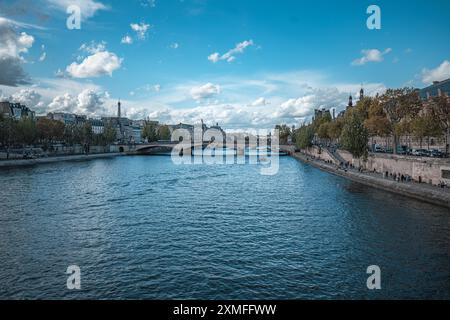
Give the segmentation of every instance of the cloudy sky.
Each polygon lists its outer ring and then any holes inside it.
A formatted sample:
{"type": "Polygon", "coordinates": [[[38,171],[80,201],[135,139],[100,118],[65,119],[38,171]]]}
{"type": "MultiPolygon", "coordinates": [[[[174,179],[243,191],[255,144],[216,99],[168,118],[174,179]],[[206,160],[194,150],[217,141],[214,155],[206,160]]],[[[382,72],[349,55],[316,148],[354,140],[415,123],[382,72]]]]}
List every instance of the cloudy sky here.
{"type": "Polygon", "coordinates": [[[122,99],[124,113],[131,118],[152,118],[167,123],[198,122],[203,118],[209,125],[218,122],[226,129],[271,128],[278,123],[298,124],[311,116],[315,107],[343,109],[350,93],[356,95],[362,83],[369,95],[381,92],[386,88],[406,86],[423,87],[435,80],[450,78],[450,43],[447,39],[450,28],[450,0],[419,0],[375,1],[381,9],[381,30],[369,30],[366,25],[368,7],[373,1],[230,0],[0,0],[0,98],[23,103],[42,114],[52,111],[83,113],[93,117],[115,114],[117,99],[122,99]],[[81,15],[80,29],[67,28],[69,5],[78,5],[81,15]]]}

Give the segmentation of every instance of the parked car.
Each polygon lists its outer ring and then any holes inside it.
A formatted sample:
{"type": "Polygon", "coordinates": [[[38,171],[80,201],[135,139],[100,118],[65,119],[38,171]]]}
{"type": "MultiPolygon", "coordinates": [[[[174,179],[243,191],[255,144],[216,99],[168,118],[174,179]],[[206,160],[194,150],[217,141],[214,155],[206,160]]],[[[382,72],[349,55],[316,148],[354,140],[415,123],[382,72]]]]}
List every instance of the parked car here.
{"type": "Polygon", "coordinates": [[[430,151],[430,156],[434,158],[442,158],[446,155],[444,153],[439,150],[435,149],[434,149],[430,151]]]}
{"type": "Polygon", "coordinates": [[[400,146],[398,147],[397,148],[397,154],[400,155],[408,155],[410,152],[409,148],[407,147],[409,146],[400,146]]]}
{"type": "Polygon", "coordinates": [[[379,153],[385,153],[385,150],[383,146],[379,145],[375,145],[374,150],[374,152],[379,153]]]}
{"type": "Polygon", "coordinates": [[[430,152],[428,150],[424,149],[415,149],[417,150],[413,150],[412,154],[413,156],[426,157],[430,156],[430,152]]]}

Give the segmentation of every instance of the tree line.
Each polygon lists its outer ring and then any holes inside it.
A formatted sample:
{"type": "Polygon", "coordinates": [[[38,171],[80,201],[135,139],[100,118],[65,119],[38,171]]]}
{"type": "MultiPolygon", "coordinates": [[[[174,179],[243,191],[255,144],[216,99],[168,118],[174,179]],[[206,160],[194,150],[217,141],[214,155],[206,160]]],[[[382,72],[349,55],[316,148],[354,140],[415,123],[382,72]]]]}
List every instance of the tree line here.
{"type": "Polygon", "coordinates": [[[143,128],[142,133],[142,138],[146,139],[149,142],[155,142],[161,140],[169,140],[171,139],[171,135],[169,127],[167,125],[163,125],[161,126],[154,122],[147,122],[143,128]]]}
{"type": "MultiPolygon", "coordinates": [[[[303,149],[311,146],[316,137],[323,142],[338,142],[341,148],[350,152],[358,158],[367,156],[369,139],[373,137],[393,138],[393,152],[398,154],[399,141],[402,136],[413,136],[422,143],[423,139],[430,138],[444,138],[446,147],[450,128],[450,99],[446,96],[435,97],[427,101],[422,101],[417,90],[410,88],[402,88],[400,89],[388,89],[384,94],[373,97],[365,97],[358,102],[355,107],[349,108],[343,116],[339,116],[333,120],[328,112],[323,116],[315,118],[310,124],[304,124],[298,129],[291,133],[298,148],[303,149]]],[[[289,134],[288,127],[278,126],[281,130],[280,140],[289,134]]],[[[447,146],[446,154],[449,151],[447,146]]]]}
{"type": "Polygon", "coordinates": [[[60,121],[45,118],[41,118],[36,121],[30,118],[24,118],[17,120],[0,115],[0,143],[3,147],[8,148],[15,146],[27,146],[41,144],[44,150],[54,143],[63,143],[70,146],[77,145],[97,145],[106,146],[112,143],[116,140],[116,130],[110,122],[105,124],[103,133],[94,135],[90,121],[80,125],[67,125],[60,121]]]}

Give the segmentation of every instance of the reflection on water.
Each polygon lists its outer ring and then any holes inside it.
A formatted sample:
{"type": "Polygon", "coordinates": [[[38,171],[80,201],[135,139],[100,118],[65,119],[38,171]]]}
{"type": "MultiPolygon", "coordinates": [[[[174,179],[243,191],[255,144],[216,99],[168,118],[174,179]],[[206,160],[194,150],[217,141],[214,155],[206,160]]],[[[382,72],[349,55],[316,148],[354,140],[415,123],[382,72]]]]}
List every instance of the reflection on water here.
{"type": "Polygon", "coordinates": [[[262,176],[258,165],[209,166],[205,165],[174,166],[168,157],[123,157],[85,162],[63,163],[0,171],[1,208],[0,213],[0,298],[143,298],[152,299],[175,298],[209,299],[380,298],[450,298],[450,215],[447,210],[359,185],[328,174],[289,158],[280,158],[280,172],[275,176],[262,176]],[[382,269],[382,291],[373,292],[366,289],[366,267],[376,264],[382,269]],[[80,265],[82,274],[82,291],[66,290],[66,268],[72,264],[80,265]]]}

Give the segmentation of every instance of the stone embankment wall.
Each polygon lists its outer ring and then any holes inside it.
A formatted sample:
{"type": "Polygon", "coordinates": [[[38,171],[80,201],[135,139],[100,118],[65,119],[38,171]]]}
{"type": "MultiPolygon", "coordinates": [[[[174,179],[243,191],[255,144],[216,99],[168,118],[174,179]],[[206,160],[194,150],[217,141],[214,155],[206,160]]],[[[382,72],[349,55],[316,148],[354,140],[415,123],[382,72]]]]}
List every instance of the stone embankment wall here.
{"type": "Polygon", "coordinates": [[[78,155],[70,155],[53,157],[33,159],[13,160],[8,160],[0,161],[0,168],[9,168],[42,164],[70,161],[81,161],[97,159],[104,158],[111,158],[125,155],[122,153],[98,153],[100,154],[78,155]]]}
{"type": "MultiPolygon", "coordinates": [[[[24,158],[24,152],[31,152],[37,156],[41,155],[46,155],[50,157],[68,156],[75,155],[83,155],[85,152],[83,146],[79,145],[74,146],[62,146],[56,147],[51,151],[44,152],[41,148],[27,148],[24,150],[16,151],[12,150],[9,155],[9,159],[20,159],[20,160],[24,158]]],[[[89,154],[93,154],[114,153],[124,152],[128,151],[129,147],[127,146],[109,145],[111,146],[90,146],[89,154]]],[[[7,153],[3,150],[0,154],[0,160],[7,160],[7,153]]]]}
{"type": "Polygon", "coordinates": [[[437,185],[442,181],[446,182],[450,187],[450,159],[439,159],[404,156],[387,154],[370,154],[367,161],[365,163],[359,159],[355,159],[351,154],[345,151],[339,150],[340,156],[357,168],[361,166],[369,171],[375,171],[379,173],[387,172],[390,174],[398,174],[412,177],[413,180],[431,184],[437,185]]]}
{"type": "Polygon", "coordinates": [[[321,161],[315,161],[309,156],[299,153],[292,153],[293,157],[336,175],[341,176],[350,180],[370,186],[406,196],[430,203],[444,206],[450,208],[450,193],[448,193],[446,189],[426,187],[422,184],[410,183],[401,183],[397,182],[392,179],[384,179],[378,176],[370,175],[365,173],[361,173],[355,170],[345,170],[339,169],[334,165],[327,164],[321,161]]]}

